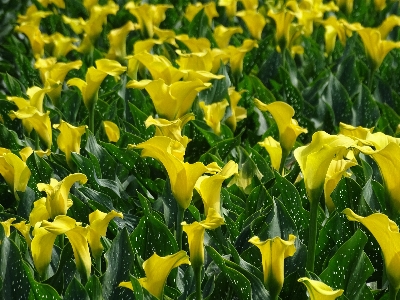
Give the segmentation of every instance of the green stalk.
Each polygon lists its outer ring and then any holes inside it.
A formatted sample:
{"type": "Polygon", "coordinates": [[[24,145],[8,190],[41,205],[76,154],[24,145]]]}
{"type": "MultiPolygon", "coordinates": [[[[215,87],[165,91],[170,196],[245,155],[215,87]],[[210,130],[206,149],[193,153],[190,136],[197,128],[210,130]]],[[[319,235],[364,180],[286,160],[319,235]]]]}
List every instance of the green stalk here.
{"type": "Polygon", "coordinates": [[[98,270],[101,276],[102,273],[101,268],[102,270],[101,265],[101,254],[99,257],[95,258],[95,262],[98,270]]]}
{"type": "Polygon", "coordinates": [[[196,282],[196,290],[195,299],[197,300],[201,300],[202,298],[201,281],[202,283],[201,276],[201,266],[199,267],[193,268],[196,282]]]}
{"type": "Polygon", "coordinates": [[[281,163],[279,168],[279,172],[283,177],[284,175],[283,173],[284,169],[284,168],[287,156],[288,156],[289,152],[283,149],[282,150],[282,154],[281,163]]]}
{"type": "Polygon", "coordinates": [[[372,93],[372,84],[373,80],[374,70],[371,70],[369,74],[368,85],[368,87],[371,93],[372,93]]]}
{"type": "Polygon", "coordinates": [[[35,150],[41,150],[40,145],[40,139],[38,134],[35,130],[35,150]]]}
{"type": "Polygon", "coordinates": [[[183,222],[184,212],[186,210],[178,205],[177,219],[176,228],[176,237],[178,245],[178,249],[181,250],[182,250],[182,242],[183,228],[181,224],[183,222]]]}
{"type": "Polygon", "coordinates": [[[307,256],[307,263],[306,267],[307,271],[314,272],[315,252],[316,248],[317,232],[317,221],[319,198],[315,198],[317,199],[310,199],[311,201],[310,212],[310,217],[309,238],[307,256]]]}
{"type": "Polygon", "coordinates": [[[89,110],[89,129],[94,135],[94,128],[95,130],[94,121],[95,109],[95,105],[92,105],[94,106],[90,109],[89,110]]]}
{"type": "Polygon", "coordinates": [[[397,297],[398,289],[397,290],[395,289],[391,286],[389,286],[389,300],[394,300],[398,299],[395,297],[397,297]]]}

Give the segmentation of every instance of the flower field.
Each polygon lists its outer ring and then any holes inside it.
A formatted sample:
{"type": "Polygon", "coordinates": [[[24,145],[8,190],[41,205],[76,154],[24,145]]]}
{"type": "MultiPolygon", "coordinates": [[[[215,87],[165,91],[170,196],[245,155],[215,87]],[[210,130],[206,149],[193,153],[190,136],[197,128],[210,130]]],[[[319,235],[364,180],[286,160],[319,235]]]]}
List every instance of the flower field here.
{"type": "Polygon", "coordinates": [[[255,299],[302,299],[400,300],[400,78],[400,2],[392,0],[220,0],[199,2],[184,0],[169,1],[87,0],[2,0],[0,11],[0,224],[0,299],[105,299],[255,299]]]}

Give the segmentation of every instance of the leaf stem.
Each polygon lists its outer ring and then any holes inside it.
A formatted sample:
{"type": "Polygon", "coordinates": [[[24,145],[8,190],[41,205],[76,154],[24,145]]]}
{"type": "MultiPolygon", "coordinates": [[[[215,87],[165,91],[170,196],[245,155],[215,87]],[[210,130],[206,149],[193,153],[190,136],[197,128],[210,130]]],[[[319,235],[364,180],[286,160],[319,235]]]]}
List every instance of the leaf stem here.
{"type": "Polygon", "coordinates": [[[197,300],[201,300],[202,298],[201,281],[202,283],[201,276],[201,266],[199,267],[193,268],[196,282],[196,294],[195,299],[197,300]]]}
{"type": "Polygon", "coordinates": [[[94,135],[94,127],[95,129],[94,122],[95,106],[94,104],[93,106],[90,110],[89,108],[89,129],[94,135]]]}
{"type": "Polygon", "coordinates": [[[40,139],[38,134],[35,130],[34,134],[35,132],[35,150],[41,150],[40,145],[40,139]]]}
{"type": "Polygon", "coordinates": [[[183,221],[184,213],[185,209],[183,208],[178,204],[177,218],[176,229],[176,237],[178,245],[178,250],[182,250],[182,242],[183,228],[181,224],[183,221]]]}
{"type": "Polygon", "coordinates": [[[286,150],[282,149],[282,156],[280,165],[279,170],[280,175],[283,176],[285,175],[283,173],[286,160],[287,157],[289,153],[286,150]]]}
{"type": "Polygon", "coordinates": [[[102,273],[101,262],[101,254],[100,256],[95,258],[95,260],[96,266],[100,274],[100,277],[102,273]]]}
{"type": "Polygon", "coordinates": [[[389,300],[396,300],[397,295],[398,291],[398,288],[397,290],[390,285],[389,288],[389,300]]]}
{"type": "Polygon", "coordinates": [[[308,244],[307,259],[307,263],[306,267],[307,271],[312,272],[314,272],[315,252],[316,247],[317,231],[318,226],[317,226],[318,204],[318,199],[311,199],[310,214],[309,239],[308,244]]]}

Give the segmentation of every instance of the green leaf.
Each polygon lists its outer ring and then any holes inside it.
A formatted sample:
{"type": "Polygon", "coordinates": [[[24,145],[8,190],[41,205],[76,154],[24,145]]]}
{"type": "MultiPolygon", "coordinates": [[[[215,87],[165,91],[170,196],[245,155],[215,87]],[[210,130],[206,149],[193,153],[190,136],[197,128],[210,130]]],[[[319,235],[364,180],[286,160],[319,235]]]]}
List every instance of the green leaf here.
{"type": "Polygon", "coordinates": [[[222,62],[220,67],[215,75],[224,75],[225,77],[221,79],[213,79],[209,82],[213,85],[211,87],[200,92],[198,96],[200,101],[204,101],[207,105],[221,101],[228,98],[228,89],[231,85],[231,82],[225,66],[222,62]]]}
{"type": "Polygon", "coordinates": [[[18,151],[22,148],[26,146],[24,142],[20,140],[15,131],[10,130],[5,126],[1,123],[0,124],[0,145],[4,145],[3,146],[7,145],[7,148],[14,151],[18,151]]]}
{"type": "Polygon", "coordinates": [[[336,74],[337,78],[346,90],[351,98],[358,92],[358,87],[362,84],[357,71],[356,64],[356,58],[354,53],[350,53],[349,55],[345,56],[343,60],[339,63],[336,74]]]}
{"type": "Polygon", "coordinates": [[[88,281],[85,286],[86,291],[90,299],[91,300],[103,300],[102,292],[102,288],[101,283],[98,277],[94,275],[91,275],[88,281]]]}
{"type": "Polygon", "coordinates": [[[202,37],[206,37],[209,25],[208,24],[208,18],[204,11],[203,7],[196,15],[190,23],[189,25],[188,32],[188,36],[198,38],[202,37]]]}
{"type": "Polygon", "coordinates": [[[23,86],[18,80],[7,73],[5,75],[3,72],[3,79],[5,83],[7,88],[12,96],[22,97],[23,95],[23,86]]]}
{"type": "Polygon", "coordinates": [[[83,300],[90,300],[90,299],[83,285],[74,277],[70,283],[67,289],[63,299],[66,300],[82,299],[83,300]]]}
{"type": "Polygon", "coordinates": [[[343,289],[344,293],[347,298],[356,300],[361,299],[374,299],[374,298],[370,290],[365,283],[374,271],[374,269],[368,257],[364,252],[363,249],[368,240],[367,236],[358,229],[355,234],[346,242],[341,246],[330,261],[328,266],[320,275],[321,280],[331,287],[338,289],[343,289]]]}
{"type": "Polygon", "coordinates": [[[117,286],[122,282],[131,280],[129,273],[133,264],[134,255],[127,230],[123,229],[115,238],[109,250],[104,254],[107,264],[107,268],[104,274],[101,278],[102,286],[102,292],[104,300],[118,299],[124,297],[123,299],[133,299],[133,294],[131,290],[117,286]]]}
{"type": "Polygon", "coordinates": [[[39,183],[49,183],[52,175],[53,171],[49,164],[42,158],[35,153],[34,153],[28,157],[26,163],[31,172],[31,175],[29,180],[28,185],[35,193],[37,200],[41,197],[42,193],[38,190],[37,185],[39,183]]]}
{"type": "Polygon", "coordinates": [[[373,98],[368,88],[364,85],[360,85],[359,93],[355,100],[353,104],[353,109],[356,113],[354,115],[356,119],[352,122],[358,126],[369,127],[367,128],[374,127],[376,123],[380,116],[379,109],[377,104],[373,98]]]}

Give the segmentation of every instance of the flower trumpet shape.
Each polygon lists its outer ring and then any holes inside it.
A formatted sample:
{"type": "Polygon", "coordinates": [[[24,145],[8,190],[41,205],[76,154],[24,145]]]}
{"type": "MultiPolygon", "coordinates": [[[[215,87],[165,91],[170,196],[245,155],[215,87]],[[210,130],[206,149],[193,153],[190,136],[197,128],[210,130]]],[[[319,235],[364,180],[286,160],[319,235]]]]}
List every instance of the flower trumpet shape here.
{"type": "Polygon", "coordinates": [[[105,132],[109,141],[112,142],[116,142],[119,140],[120,136],[120,130],[118,126],[114,123],[111,121],[103,121],[105,132]]]}
{"type": "Polygon", "coordinates": [[[344,157],[348,153],[348,148],[355,145],[355,143],[351,138],[341,135],[330,135],[323,131],[314,132],[310,145],[300,147],[294,150],[294,155],[300,166],[304,179],[305,185],[310,202],[318,201],[322,191],[329,166],[332,160],[338,160],[344,157]]]}
{"type": "Polygon", "coordinates": [[[237,13],[236,16],[240,17],[244,22],[249,30],[250,34],[254,39],[261,40],[261,38],[262,32],[264,27],[267,22],[263,15],[260,13],[256,11],[252,10],[244,10],[237,13]]]}
{"type": "MultiPolygon", "coordinates": [[[[148,259],[143,263],[143,268],[147,277],[141,278],[138,280],[142,287],[149,291],[151,294],[159,299],[162,299],[164,286],[168,276],[171,270],[183,264],[190,264],[189,258],[184,250],[182,250],[174,254],[161,257],[155,253],[148,259]]],[[[129,288],[133,290],[131,282],[123,282],[118,286],[129,288]]]]}
{"type": "Polygon", "coordinates": [[[59,149],[65,153],[66,158],[67,162],[70,167],[72,166],[71,152],[80,153],[80,148],[81,138],[85,131],[87,127],[86,125],[81,125],[83,126],[76,127],[62,120],[60,124],[54,124],[53,127],[61,132],[57,138],[57,142],[59,149]]]}
{"type": "Polygon", "coordinates": [[[257,143],[261,146],[265,148],[268,153],[270,157],[271,163],[273,168],[278,171],[280,167],[282,158],[282,149],[280,143],[275,140],[272,136],[268,136],[268,137],[264,139],[264,141],[257,143]]]}
{"type": "Polygon", "coordinates": [[[294,244],[296,237],[290,234],[288,241],[283,240],[279,237],[275,237],[275,238],[264,241],[260,241],[259,237],[255,236],[248,241],[261,250],[264,279],[264,284],[266,288],[270,293],[272,299],[277,299],[280,292],[283,286],[284,280],[284,259],[290,256],[293,256],[296,250],[294,244]]]}
{"type": "Polygon", "coordinates": [[[205,229],[213,230],[219,227],[224,223],[224,219],[211,207],[208,212],[206,220],[199,222],[195,222],[191,224],[187,224],[186,222],[182,222],[181,224],[188,237],[189,248],[190,254],[190,261],[193,269],[197,270],[203,266],[204,260],[204,239],[205,229]]]}
{"type": "Polygon", "coordinates": [[[244,120],[247,116],[247,110],[243,107],[238,106],[238,104],[241,98],[241,93],[244,91],[237,92],[234,87],[230,87],[229,86],[228,91],[230,102],[231,112],[231,116],[228,117],[225,122],[232,130],[233,131],[235,131],[237,126],[237,122],[244,120]]]}
{"type": "Polygon", "coordinates": [[[203,4],[199,2],[198,2],[194,4],[189,3],[189,4],[186,9],[185,14],[186,20],[187,18],[189,22],[193,22],[192,21],[197,14],[203,9],[208,19],[208,22],[211,27],[212,23],[212,19],[215,17],[218,17],[219,15],[216,9],[216,5],[215,2],[210,2],[206,4],[203,4]]]}
{"type": "Polygon", "coordinates": [[[64,233],[68,238],[73,249],[76,266],[82,277],[86,278],[90,275],[91,269],[91,261],[88,244],[86,237],[89,230],[80,226],[73,218],[66,216],[57,216],[53,222],[43,221],[36,224],[33,233],[34,237],[31,244],[32,255],[35,267],[42,277],[45,273],[47,268],[51,260],[53,245],[57,236],[64,233]]]}
{"type": "Polygon", "coordinates": [[[184,146],[179,142],[163,136],[155,136],[147,141],[134,146],[136,148],[143,149],[141,153],[142,157],[151,157],[161,162],[167,171],[171,186],[172,193],[181,208],[186,209],[189,207],[192,197],[195,184],[199,177],[208,170],[206,166],[199,162],[192,164],[183,161],[185,150],[184,146]]]}
{"type": "Polygon", "coordinates": [[[127,69],[118,62],[113,60],[101,59],[96,61],[97,68],[91,67],[87,70],[86,77],[86,82],[79,78],[72,78],[66,83],[70,86],[74,86],[78,87],[82,94],[83,100],[86,107],[89,111],[93,110],[98,97],[98,91],[102,82],[106,78],[107,74],[117,78],[127,69]]]}
{"type": "Polygon", "coordinates": [[[123,218],[123,214],[117,212],[113,210],[107,214],[98,210],[97,210],[89,214],[89,223],[90,223],[88,235],[88,241],[93,257],[96,259],[100,257],[104,248],[101,243],[101,237],[106,235],[107,228],[111,220],[116,217],[123,218]]]}
{"type": "Polygon", "coordinates": [[[4,232],[7,238],[8,237],[10,236],[10,228],[12,224],[16,219],[17,218],[9,218],[9,219],[5,221],[1,221],[0,224],[2,225],[4,232]]]}
{"type": "Polygon", "coordinates": [[[385,214],[375,213],[366,217],[363,217],[356,214],[350,209],[346,208],[343,212],[350,221],[356,221],[362,223],[376,239],[382,251],[384,259],[387,277],[391,287],[397,292],[400,288],[400,271],[399,267],[400,263],[400,236],[399,229],[396,223],[388,218],[385,214]]]}
{"type": "Polygon", "coordinates": [[[158,114],[168,120],[175,120],[185,115],[192,105],[198,93],[212,85],[209,83],[204,83],[199,79],[192,81],[181,81],[170,84],[172,85],[168,85],[161,79],[152,81],[144,80],[139,82],[135,81],[131,81],[127,83],[127,88],[145,88],[153,102],[153,103],[158,114]]]}
{"type": "Polygon", "coordinates": [[[324,283],[320,281],[312,280],[308,278],[304,277],[298,279],[298,282],[302,282],[307,288],[311,300],[333,300],[339,297],[343,294],[344,291],[340,289],[335,291],[330,287],[324,283]]]}
{"type": "Polygon", "coordinates": [[[273,102],[267,105],[263,103],[257,99],[255,99],[255,104],[260,110],[265,111],[269,111],[275,120],[278,127],[279,133],[279,139],[282,149],[286,152],[286,156],[291,151],[298,136],[302,133],[307,133],[307,129],[305,129],[299,126],[296,120],[292,119],[295,113],[294,109],[291,106],[284,102],[280,101],[273,102]]]}
{"type": "Polygon", "coordinates": [[[17,199],[19,199],[17,191],[25,192],[29,179],[31,175],[31,171],[23,160],[22,160],[16,155],[10,152],[11,153],[5,153],[0,156],[0,173],[3,177],[6,182],[17,199]]]}
{"type": "Polygon", "coordinates": [[[242,33],[243,31],[241,27],[226,27],[222,25],[219,25],[215,28],[214,33],[214,37],[220,49],[224,49],[228,47],[231,38],[233,34],[238,33],[242,33]]]}
{"type": "Polygon", "coordinates": [[[207,125],[211,127],[213,131],[216,135],[220,135],[221,131],[221,125],[220,123],[223,118],[225,114],[226,107],[230,106],[228,102],[225,98],[223,101],[213,103],[208,105],[203,102],[198,103],[200,107],[203,111],[204,115],[204,121],[205,119],[207,125]]]}
{"type": "MultiPolygon", "coordinates": [[[[70,189],[74,183],[78,181],[82,184],[87,183],[87,178],[85,174],[75,173],[76,174],[71,174],[66,177],[60,182],[53,178],[50,179],[50,184],[39,183],[38,186],[39,191],[46,191],[47,197],[45,203],[46,208],[49,218],[55,219],[54,218],[59,215],[66,215],[68,209],[72,204],[72,200],[68,199],[70,189]]],[[[31,213],[31,215],[35,213],[35,208],[31,213]]]]}
{"type": "Polygon", "coordinates": [[[209,210],[212,209],[217,213],[221,215],[220,193],[223,181],[228,178],[235,174],[238,174],[238,164],[233,161],[229,161],[224,167],[221,171],[214,175],[210,176],[201,176],[197,181],[195,187],[198,192],[202,198],[204,206],[205,215],[209,216],[209,210]]]}
{"type": "Polygon", "coordinates": [[[230,66],[233,73],[241,75],[243,68],[243,61],[245,56],[247,52],[249,52],[254,48],[258,48],[258,46],[257,42],[252,40],[248,39],[244,40],[242,45],[238,47],[231,46],[231,45],[226,48],[226,51],[229,55],[230,66]]]}
{"type": "Polygon", "coordinates": [[[108,35],[110,46],[107,56],[107,58],[112,59],[124,59],[126,55],[126,39],[129,33],[137,28],[137,23],[136,25],[130,21],[128,21],[125,25],[119,28],[111,30],[109,34],[108,35]]]}

